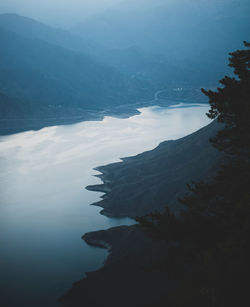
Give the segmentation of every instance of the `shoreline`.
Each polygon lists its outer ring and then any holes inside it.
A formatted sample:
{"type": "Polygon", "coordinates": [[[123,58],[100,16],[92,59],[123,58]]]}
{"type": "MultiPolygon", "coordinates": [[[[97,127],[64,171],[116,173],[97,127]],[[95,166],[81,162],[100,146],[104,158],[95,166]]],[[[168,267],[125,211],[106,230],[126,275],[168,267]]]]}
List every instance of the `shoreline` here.
{"type": "MultiPolygon", "coordinates": [[[[153,211],[164,210],[167,202],[171,205],[170,210],[177,213],[180,208],[177,203],[177,198],[187,192],[186,183],[204,176],[204,172],[208,175],[214,171],[222,157],[210,144],[209,138],[215,134],[221,126],[215,121],[210,124],[189,135],[174,141],[166,141],[161,143],[156,148],[131,157],[123,158],[118,162],[93,168],[101,174],[93,175],[100,179],[103,183],[85,187],[88,190],[102,192],[101,200],[93,205],[103,208],[100,213],[109,217],[128,217],[135,218],[135,216],[144,215],[153,211]],[[200,174],[197,176],[197,169],[200,174]]],[[[107,249],[109,255],[100,269],[87,273],[85,278],[75,284],[59,301],[65,306],[77,306],[85,301],[87,306],[100,307],[104,299],[109,301],[111,307],[116,306],[116,293],[120,298],[125,288],[132,297],[127,296],[128,302],[122,302],[121,306],[127,307],[131,300],[147,303],[149,298],[145,297],[149,284],[152,288],[157,284],[160,292],[165,293],[168,282],[167,277],[159,272],[150,271],[151,263],[157,263],[159,253],[167,253],[169,242],[154,241],[143,232],[137,223],[130,226],[120,226],[104,230],[96,231],[84,234],[82,238],[88,245],[107,249]],[[98,297],[94,296],[98,288],[98,297]],[[139,283],[140,291],[136,290],[139,283]],[[110,292],[114,287],[114,291],[110,292]]],[[[154,307],[155,302],[151,302],[154,307]]]]}
{"type": "Polygon", "coordinates": [[[59,302],[64,306],[81,306],[83,305],[95,307],[99,307],[106,303],[112,307],[117,305],[119,297],[123,297],[123,301],[119,301],[119,306],[126,307],[131,303],[131,299],[138,304],[142,302],[147,302],[148,299],[152,299],[150,307],[154,305],[156,299],[147,298],[148,290],[161,280],[165,281],[160,285],[161,296],[166,289],[167,277],[158,272],[150,272],[148,269],[152,262],[157,260],[160,250],[163,254],[167,254],[169,243],[165,242],[156,242],[145,235],[138,225],[132,225],[130,226],[122,226],[114,227],[109,229],[92,232],[85,234],[83,238],[87,244],[107,249],[109,253],[102,267],[96,271],[87,272],[85,278],[73,284],[73,287],[63,296],[59,298],[59,302]],[[124,291],[129,295],[124,297],[124,291]],[[95,294],[98,288],[98,295],[95,294]],[[140,289],[137,288],[140,284],[140,289]]]}
{"type": "Polygon", "coordinates": [[[121,161],[93,168],[101,174],[93,175],[100,179],[102,183],[84,187],[90,191],[104,193],[97,202],[90,204],[102,208],[100,214],[109,217],[119,218],[124,217],[135,218],[149,213],[156,210],[163,211],[167,204],[172,212],[177,213],[182,208],[177,199],[183,197],[188,191],[186,184],[193,181],[198,181],[202,178],[209,178],[221,157],[208,141],[216,132],[219,128],[219,124],[212,122],[212,123],[187,136],[174,141],[165,141],[159,144],[156,148],[131,157],[122,158],[121,161]]]}
{"type": "Polygon", "coordinates": [[[155,92],[152,100],[142,101],[114,106],[112,108],[108,107],[101,110],[79,109],[60,109],[61,116],[57,117],[53,112],[52,116],[43,117],[5,118],[0,118],[0,137],[32,130],[36,131],[48,127],[62,125],[70,125],[79,123],[85,121],[101,121],[105,116],[109,116],[119,118],[128,118],[140,114],[139,108],[150,107],[156,105],[162,107],[167,107],[179,103],[189,104],[191,100],[193,104],[207,104],[207,100],[194,96],[198,89],[199,88],[183,88],[183,92],[180,92],[181,96],[177,98],[175,88],[170,88],[155,92]],[[167,92],[169,94],[160,98],[155,94],[160,92],[161,93],[167,92]],[[71,117],[66,115],[71,114],[71,117]]]}
{"type": "Polygon", "coordinates": [[[129,109],[125,112],[121,113],[107,110],[101,111],[93,111],[84,113],[83,109],[83,115],[77,116],[68,117],[38,118],[14,118],[0,119],[0,137],[7,136],[32,130],[33,131],[37,131],[48,127],[68,125],[72,125],[83,122],[88,121],[102,121],[105,116],[113,116],[119,118],[128,118],[140,114],[140,112],[136,109],[129,109]]]}

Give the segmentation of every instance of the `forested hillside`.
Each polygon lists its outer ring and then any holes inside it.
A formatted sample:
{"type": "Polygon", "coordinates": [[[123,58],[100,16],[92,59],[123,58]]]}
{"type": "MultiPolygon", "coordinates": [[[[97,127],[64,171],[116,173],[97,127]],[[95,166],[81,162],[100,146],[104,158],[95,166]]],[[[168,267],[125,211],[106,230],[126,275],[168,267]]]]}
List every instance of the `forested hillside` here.
{"type": "Polygon", "coordinates": [[[1,117],[4,121],[3,125],[13,125],[7,120],[16,119],[28,118],[32,119],[37,118],[42,119],[68,117],[80,115],[84,116],[87,110],[96,111],[120,105],[135,103],[139,100],[152,98],[154,91],[144,83],[134,78],[132,79],[126,76],[112,68],[94,61],[90,56],[80,52],[70,50],[54,44],[49,43],[37,38],[28,38],[7,30],[0,27],[0,38],[1,42],[0,57],[0,69],[1,117]]]}

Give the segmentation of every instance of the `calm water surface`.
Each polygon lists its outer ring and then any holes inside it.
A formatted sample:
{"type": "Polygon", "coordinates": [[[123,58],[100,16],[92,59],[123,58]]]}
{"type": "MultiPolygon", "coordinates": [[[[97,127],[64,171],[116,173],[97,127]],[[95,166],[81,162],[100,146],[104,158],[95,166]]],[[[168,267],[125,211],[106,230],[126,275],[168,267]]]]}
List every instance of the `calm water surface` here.
{"type": "Polygon", "coordinates": [[[122,157],[133,155],[154,148],[163,140],[176,139],[195,131],[211,121],[204,115],[208,109],[207,105],[180,105],[165,108],[153,107],[140,109],[141,113],[128,119],[119,119],[106,116],[103,121],[85,122],[73,125],[50,127],[37,131],[30,131],[0,138],[0,247],[0,283],[2,306],[57,306],[56,298],[64,293],[70,288],[72,283],[83,278],[84,272],[94,270],[101,266],[107,255],[105,250],[87,246],[81,238],[85,232],[103,229],[123,224],[132,224],[133,220],[108,218],[99,214],[100,208],[89,205],[98,200],[101,194],[88,191],[84,189],[86,185],[100,183],[99,179],[92,176],[98,173],[93,170],[94,167],[117,161],[122,157]]]}

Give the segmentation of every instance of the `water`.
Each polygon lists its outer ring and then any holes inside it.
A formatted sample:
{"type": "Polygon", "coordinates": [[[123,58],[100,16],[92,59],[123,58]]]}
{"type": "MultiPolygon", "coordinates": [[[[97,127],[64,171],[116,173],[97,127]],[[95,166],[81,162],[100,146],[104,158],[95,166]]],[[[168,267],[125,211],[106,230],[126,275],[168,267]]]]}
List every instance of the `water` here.
{"type": "Polygon", "coordinates": [[[101,266],[107,255],[107,251],[87,246],[81,238],[85,232],[103,229],[123,224],[131,224],[134,220],[108,218],[99,214],[100,208],[88,205],[97,201],[102,194],[88,191],[83,188],[90,184],[95,184],[101,181],[92,175],[97,174],[93,167],[117,161],[122,157],[136,154],[153,148],[165,139],[176,139],[195,131],[211,121],[204,115],[208,109],[207,105],[180,105],[167,108],[153,107],[140,109],[141,113],[128,119],[105,117],[103,121],[84,122],[74,125],[50,127],[37,131],[30,131],[0,138],[0,190],[1,194],[0,205],[0,244],[1,248],[0,261],[0,289],[3,306],[57,306],[56,299],[70,288],[72,283],[83,278],[84,272],[94,270],[101,266]]]}

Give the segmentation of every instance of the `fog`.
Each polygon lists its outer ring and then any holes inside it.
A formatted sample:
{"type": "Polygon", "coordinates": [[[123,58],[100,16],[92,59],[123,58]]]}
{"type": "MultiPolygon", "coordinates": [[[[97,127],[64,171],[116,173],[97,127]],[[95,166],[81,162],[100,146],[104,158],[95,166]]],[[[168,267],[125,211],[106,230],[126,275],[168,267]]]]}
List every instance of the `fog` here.
{"type": "Polygon", "coordinates": [[[0,13],[14,13],[33,18],[46,23],[56,26],[69,27],[81,21],[85,18],[92,15],[102,11],[115,5],[125,0],[1,0],[0,5],[0,13]]]}
{"type": "MultiPolygon", "coordinates": [[[[0,0],[0,134],[20,133],[0,137],[0,262],[1,266],[0,287],[4,291],[3,299],[8,303],[1,306],[54,307],[57,298],[70,289],[72,283],[82,278],[84,273],[97,269],[105,259],[107,252],[87,246],[80,238],[84,233],[120,225],[131,224],[131,220],[110,219],[99,214],[100,209],[89,204],[99,201],[101,194],[88,191],[83,187],[100,183],[93,168],[118,161],[121,157],[134,155],[152,149],[164,140],[177,139],[193,132],[211,121],[205,114],[208,110],[205,95],[201,94],[200,88],[215,89],[219,80],[231,72],[228,67],[228,53],[241,48],[243,40],[248,40],[250,31],[250,0],[11,0],[0,0]],[[126,118],[135,112],[140,107],[141,114],[126,118]],[[73,123],[83,121],[77,124],[62,126],[67,123],[73,123]]],[[[152,204],[159,199],[163,202],[165,196],[153,188],[152,204]]],[[[186,167],[181,175],[189,183],[193,178],[186,167]]],[[[134,186],[138,191],[136,197],[144,192],[134,186]]],[[[179,190],[177,184],[173,183],[173,189],[179,190]]]]}
{"type": "MultiPolygon", "coordinates": [[[[156,90],[172,87],[187,87],[191,88],[212,87],[217,86],[217,81],[226,74],[232,73],[228,67],[228,53],[238,49],[242,47],[242,42],[248,38],[250,26],[250,0],[244,0],[125,0],[56,0],[52,1],[46,0],[2,0],[0,4],[0,12],[14,13],[35,19],[33,21],[10,14],[0,16],[0,27],[11,32],[15,32],[20,36],[31,39],[35,38],[50,44],[50,46],[40,46],[39,57],[34,57],[35,52],[30,52],[31,57],[27,59],[23,54],[27,54],[27,42],[23,42],[21,46],[17,47],[19,54],[14,53],[15,62],[9,56],[15,42],[13,38],[2,44],[9,61],[5,59],[2,63],[16,63],[19,57],[19,64],[29,70],[23,76],[26,81],[32,70],[36,69],[38,74],[42,71],[50,80],[34,89],[34,95],[30,101],[40,101],[41,97],[48,97],[49,92],[47,85],[54,85],[50,87],[55,96],[52,100],[49,96],[49,104],[53,103],[63,105],[70,100],[71,106],[80,105],[86,108],[87,102],[95,100],[92,105],[100,107],[100,96],[112,107],[117,95],[119,103],[129,102],[128,92],[133,93],[132,101],[151,98],[156,90]],[[91,67],[75,65],[74,54],[70,51],[79,51],[90,57],[96,65],[91,67]],[[68,61],[64,61],[62,53],[58,54],[58,50],[47,51],[55,45],[68,49],[68,61]],[[39,24],[35,20],[66,29],[66,31],[60,31],[39,24]],[[114,77],[113,73],[108,73],[106,67],[114,69],[121,75],[114,77]],[[71,91],[69,84],[74,84],[74,91],[71,91]],[[43,95],[35,95],[44,89],[43,95]],[[144,82],[135,84],[134,79],[144,82]],[[50,73],[46,70],[45,60],[50,73]],[[129,86],[134,91],[127,91],[129,86]],[[54,80],[60,80],[56,85],[54,80]],[[78,84],[84,81],[84,86],[78,84]],[[105,65],[105,69],[98,64],[105,65]]],[[[3,75],[2,86],[5,90],[7,81],[9,88],[9,96],[18,93],[18,99],[25,101],[30,97],[30,88],[25,89],[19,83],[15,90],[13,84],[3,75]]],[[[33,81],[30,86],[36,87],[33,81]]]]}
{"type": "MultiPolygon", "coordinates": [[[[0,0],[0,14],[7,13],[13,13],[32,18],[51,25],[65,28],[69,28],[83,21],[87,18],[100,13],[109,9],[116,9],[117,7],[123,10],[130,10],[148,8],[154,7],[157,4],[165,4],[173,2],[173,0],[102,0],[0,0]]],[[[180,0],[185,1],[187,0],[180,0]]]]}

